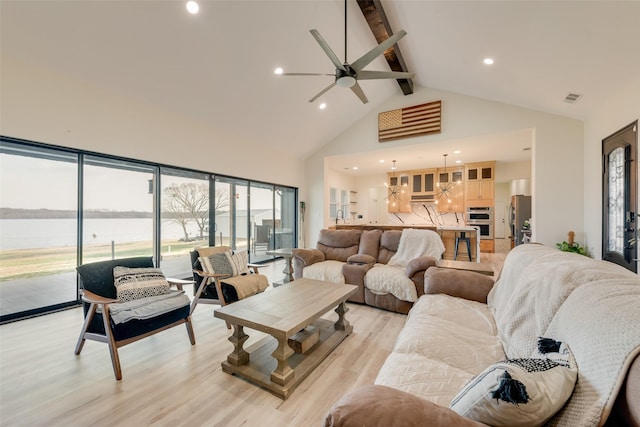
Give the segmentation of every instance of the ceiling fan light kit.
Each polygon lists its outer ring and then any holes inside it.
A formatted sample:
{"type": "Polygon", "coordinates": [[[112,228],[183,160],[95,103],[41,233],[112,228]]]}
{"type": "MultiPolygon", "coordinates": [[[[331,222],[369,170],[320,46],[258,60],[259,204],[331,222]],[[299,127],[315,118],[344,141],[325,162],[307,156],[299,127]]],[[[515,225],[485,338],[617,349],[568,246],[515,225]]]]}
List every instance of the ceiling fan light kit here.
{"type": "Polygon", "coordinates": [[[368,103],[368,100],[362,89],[358,83],[358,80],[380,79],[408,79],[413,78],[414,74],[406,72],[382,71],[365,71],[364,68],[385,51],[397,43],[400,39],[406,35],[405,31],[401,30],[397,33],[392,35],[387,39],[352,63],[347,62],[347,2],[345,1],[345,59],[342,63],[325,40],[316,29],[311,29],[310,32],[331,61],[335,67],[335,74],[311,73],[282,73],[282,75],[295,76],[334,76],[335,80],[316,95],[308,101],[313,102],[329,90],[336,86],[343,88],[350,88],[355,95],[360,99],[362,103],[368,103]]]}

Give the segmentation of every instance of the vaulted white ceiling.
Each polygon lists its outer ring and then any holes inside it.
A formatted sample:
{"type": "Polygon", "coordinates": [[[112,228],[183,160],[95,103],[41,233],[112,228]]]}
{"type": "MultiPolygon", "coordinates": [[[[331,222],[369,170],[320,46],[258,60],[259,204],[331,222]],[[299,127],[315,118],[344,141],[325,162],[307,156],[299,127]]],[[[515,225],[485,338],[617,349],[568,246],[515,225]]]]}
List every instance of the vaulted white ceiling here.
{"type": "MultiPolygon", "coordinates": [[[[360,82],[370,102],[364,106],[349,90],[334,88],[313,104],[306,101],[332,82],[332,77],[295,77],[275,76],[272,71],[279,66],[287,72],[334,73],[333,66],[308,31],[317,28],[341,60],[344,56],[344,2],[329,0],[274,1],[270,0],[200,1],[200,14],[187,14],[184,1],[2,0],[0,7],[1,55],[139,99],[204,123],[223,135],[234,134],[245,140],[292,152],[303,159],[369,113],[378,112],[381,103],[401,90],[394,80],[377,80],[360,82]],[[321,101],[328,105],[322,112],[318,107],[321,101]]],[[[398,43],[410,71],[417,73],[413,84],[456,92],[585,120],[606,101],[608,94],[618,90],[640,74],[640,1],[453,1],[382,0],[382,4],[394,31],[404,29],[409,34],[398,43]],[[574,105],[562,101],[570,91],[584,96],[574,105]],[[496,60],[490,68],[481,62],[487,56],[496,60]]],[[[348,61],[353,61],[377,44],[355,1],[348,0],[348,61]]],[[[388,70],[386,62],[380,57],[365,69],[388,70]]]]}

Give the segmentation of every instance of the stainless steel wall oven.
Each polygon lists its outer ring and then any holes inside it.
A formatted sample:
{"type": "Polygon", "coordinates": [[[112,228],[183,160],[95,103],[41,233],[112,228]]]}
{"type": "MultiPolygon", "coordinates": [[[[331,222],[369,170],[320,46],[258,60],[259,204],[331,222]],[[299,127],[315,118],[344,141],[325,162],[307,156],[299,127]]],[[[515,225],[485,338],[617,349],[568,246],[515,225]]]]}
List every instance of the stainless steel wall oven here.
{"type": "Polygon", "coordinates": [[[479,227],[480,231],[480,239],[494,239],[494,216],[493,207],[468,207],[465,213],[465,221],[466,225],[479,227]]]}

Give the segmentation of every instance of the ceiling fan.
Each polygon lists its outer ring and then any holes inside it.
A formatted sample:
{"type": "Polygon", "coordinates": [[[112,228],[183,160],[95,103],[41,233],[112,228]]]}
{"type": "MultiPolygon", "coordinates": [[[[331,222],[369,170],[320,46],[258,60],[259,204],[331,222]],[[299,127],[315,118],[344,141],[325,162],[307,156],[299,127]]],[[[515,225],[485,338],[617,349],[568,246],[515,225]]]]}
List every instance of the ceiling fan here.
{"type": "Polygon", "coordinates": [[[365,105],[369,101],[358,83],[358,80],[383,79],[405,79],[412,78],[415,74],[406,72],[384,71],[368,71],[363,69],[378,56],[395,44],[406,35],[405,31],[401,30],[387,39],[355,61],[349,64],[347,60],[347,2],[345,1],[345,59],[342,63],[325,40],[316,29],[311,29],[310,32],[315,39],[336,68],[335,74],[311,73],[282,73],[282,75],[295,76],[334,76],[336,80],[308,101],[313,102],[335,86],[346,88],[350,88],[353,92],[365,105]]]}

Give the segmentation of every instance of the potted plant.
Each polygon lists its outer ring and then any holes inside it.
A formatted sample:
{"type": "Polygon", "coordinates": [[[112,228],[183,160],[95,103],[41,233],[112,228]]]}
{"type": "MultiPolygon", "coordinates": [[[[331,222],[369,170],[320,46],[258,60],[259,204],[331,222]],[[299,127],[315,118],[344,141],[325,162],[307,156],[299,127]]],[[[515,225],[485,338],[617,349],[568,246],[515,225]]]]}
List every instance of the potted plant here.
{"type": "Polygon", "coordinates": [[[578,243],[574,241],[575,234],[572,230],[568,234],[568,241],[564,241],[560,243],[556,243],[556,245],[561,251],[568,252],[572,252],[583,255],[587,256],[586,250],[583,246],[578,243]]]}

